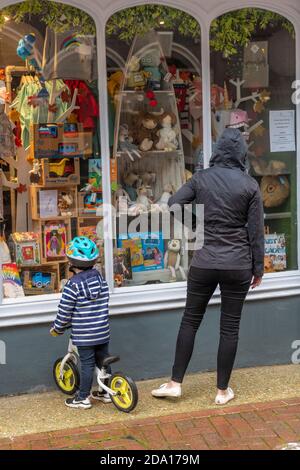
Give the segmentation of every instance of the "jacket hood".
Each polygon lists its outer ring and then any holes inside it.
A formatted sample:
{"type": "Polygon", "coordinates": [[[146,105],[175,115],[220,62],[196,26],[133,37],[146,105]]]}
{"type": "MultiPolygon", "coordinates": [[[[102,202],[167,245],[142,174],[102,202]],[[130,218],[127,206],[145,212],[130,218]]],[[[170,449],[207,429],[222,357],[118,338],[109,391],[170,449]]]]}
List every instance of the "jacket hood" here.
{"type": "Polygon", "coordinates": [[[245,142],[244,138],[242,134],[238,129],[234,128],[226,128],[217,142],[216,147],[212,156],[210,160],[210,167],[214,166],[218,166],[230,168],[239,168],[244,171],[246,168],[246,164],[247,146],[245,142]]]}
{"type": "Polygon", "coordinates": [[[86,298],[90,300],[94,300],[100,297],[102,290],[103,280],[101,274],[95,269],[91,269],[93,270],[84,271],[78,274],[72,278],[72,281],[77,284],[79,290],[86,298]]]}

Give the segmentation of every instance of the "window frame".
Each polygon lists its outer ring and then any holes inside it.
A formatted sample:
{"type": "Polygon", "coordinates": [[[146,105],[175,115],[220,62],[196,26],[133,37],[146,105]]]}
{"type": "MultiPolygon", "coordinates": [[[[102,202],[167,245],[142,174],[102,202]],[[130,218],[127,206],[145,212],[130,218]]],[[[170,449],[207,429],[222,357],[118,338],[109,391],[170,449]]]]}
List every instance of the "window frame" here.
{"type": "MultiPolygon", "coordinates": [[[[105,263],[107,278],[111,294],[111,314],[116,315],[149,312],[147,311],[172,310],[183,308],[186,294],[186,282],[180,282],[169,284],[137,286],[114,288],[112,263],[113,255],[113,241],[106,239],[104,243],[105,263]],[[153,291],[159,291],[160,299],[153,300],[153,291]]],[[[192,0],[187,0],[184,9],[198,21],[201,29],[201,61],[202,75],[203,115],[207,117],[203,121],[203,138],[204,166],[207,167],[211,153],[211,121],[210,92],[210,53],[209,40],[210,26],[213,19],[225,13],[236,10],[241,8],[240,1],[233,0],[218,6],[208,12],[203,8],[208,4],[203,0],[203,6],[195,5],[192,0]]],[[[47,322],[53,318],[61,294],[53,294],[15,299],[3,299],[1,288],[0,299],[0,327],[47,322]]],[[[100,110],[107,110],[108,97],[107,92],[106,69],[106,40],[105,27],[110,16],[120,10],[146,3],[133,1],[116,0],[103,11],[94,0],[87,0],[84,5],[77,0],[68,0],[60,3],[72,5],[85,11],[94,18],[96,29],[96,34],[99,78],[98,82],[100,110]]],[[[299,227],[297,231],[298,257],[298,270],[266,274],[262,286],[249,294],[247,300],[271,299],[291,296],[300,295],[300,232],[299,227]]],[[[282,2],[278,0],[253,1],[249,0],[242,8],[251,7],[271,10],[280,14],[290,20],[295,30],[296,56],[296,78],[300,76],[300,58],[297,53],[300,49],[300,12],[291,6],[282,6],[282,2]]],[[[108,113],[103,111],[100,123],[101,149],[103,178],[103,200],[108,206],[111,202],[110,177],[110,162],[108,113]]],[[[300,125],[296,125],[297,157],[297,181],[300,181],[300,125]]],[[[174,8],[183,9],[180,0],[167,1],[157,0],[152,3],[167,5],[174,8]]],[[[112,231],[112,219],[111,214],[108,210],[104,223],[108,231],[112,231]]],[[[297,186],[297,211],[298,223],[300,219],[300,190],[297,186]]],[[[0,0],[0,8],[19,2],[15,1],[0,0]]],[[[220,302],[220,293],[216,290],[211,303],[216,304],[220,302]]],[[[296,105],[296,123],[300,123],[300,106],[296,105]]]]}

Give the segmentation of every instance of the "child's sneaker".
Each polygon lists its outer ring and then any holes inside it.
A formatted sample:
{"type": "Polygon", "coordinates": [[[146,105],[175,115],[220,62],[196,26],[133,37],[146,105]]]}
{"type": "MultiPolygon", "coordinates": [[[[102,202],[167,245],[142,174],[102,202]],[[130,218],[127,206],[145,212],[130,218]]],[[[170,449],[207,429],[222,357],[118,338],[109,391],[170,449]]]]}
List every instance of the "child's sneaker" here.
{"type": "Polygon", "coordinates": [[[104,391],[93,391],[91,394],[91,398],[95,399],[96,400],[100,401],[106,404],[109,403],[111,403],[111,399],[109,393],[108,393],[104,391]]]}
{"type": "Polygon", "coordinates": [[[65,405],[72,408],[91,409],[92,405],[89,398],[82,400],[79,399],[78,396],[74,396],[76,397],[66,399],[65,401],[65,405]]]}

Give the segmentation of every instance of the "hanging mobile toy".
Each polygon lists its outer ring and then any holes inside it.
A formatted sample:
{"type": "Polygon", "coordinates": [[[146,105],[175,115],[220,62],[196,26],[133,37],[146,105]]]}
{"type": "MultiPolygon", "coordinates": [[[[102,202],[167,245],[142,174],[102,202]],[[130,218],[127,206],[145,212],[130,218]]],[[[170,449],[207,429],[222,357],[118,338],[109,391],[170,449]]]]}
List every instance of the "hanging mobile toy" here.
{"type": "Polygon", "coordinates": [[[26,35],[19,41],[17,49],[17,55],[24,61],[28,60],[29,63],[35,70],[39,79],[40,84],[42,88],[36,97],[44,100],[50,96],[45,86],[45,79],[43,73],[42,68],[38,59],[37,54],[35,47],[36,39],[35,34],[31,33],[26,35]]]}

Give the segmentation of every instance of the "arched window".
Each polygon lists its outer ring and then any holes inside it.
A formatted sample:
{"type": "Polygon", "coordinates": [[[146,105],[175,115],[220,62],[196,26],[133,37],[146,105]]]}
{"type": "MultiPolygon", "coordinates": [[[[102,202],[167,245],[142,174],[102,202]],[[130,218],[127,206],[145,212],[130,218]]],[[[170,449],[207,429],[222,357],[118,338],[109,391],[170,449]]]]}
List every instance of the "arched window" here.
{"type": "Polygon", "coordinates": [[[265,273],[271,273],[297,269],[297,212],[296,193],[297,175],[295,104],[292,99],[292,86],[295,79],[295,31],[290,21],[274,12],[255,8],[246,8],[239,10],[231,11],[220,16],[212,22],[210,31],[212,143],[213,147],[225,127],[231,126],[240,128],[248,142],[248,170],[260,186],[264,202],[265,216],[265,273]]]}
{"type": "MultiPolygon", "coordinates": [[[[69,276],[66,245],[76,235],[86,235],[97,243],[100,251],[99,270],[104,271],[103,237],[101,230],[102,208],[102,183],[100,151],[96,30],[93,19],[83,11],[67,5],[49,1],[11,5],[0,12],[1,29],[0,34],[0,111],[1,115],[0,146],[0,262],[2,266],[4,298],[57,293],[69,276]]],[[[113,58],[117,61],[118,55],[114,53],[113,58]]]]}
{"type": "Polygon", "coordinates": [[[203,167],[203,155],[201,53],[201,31],[197,20],[183,11],[159,5],[148,4],[119,11],[107,21],[106,31],[111,161],[113,169],[112,196],[116,218],[116,238],[114,246],[114,287],[185,281],[190,256],[184,239],[180,236],[175,237],[174,227],[168,219],[167,200],[191,176],[195,169],[203,167]],[[117,51],[124,61],[124,67],[118,67],[112,58],[111,51],[117,51]]]}

